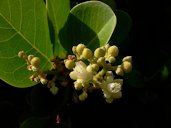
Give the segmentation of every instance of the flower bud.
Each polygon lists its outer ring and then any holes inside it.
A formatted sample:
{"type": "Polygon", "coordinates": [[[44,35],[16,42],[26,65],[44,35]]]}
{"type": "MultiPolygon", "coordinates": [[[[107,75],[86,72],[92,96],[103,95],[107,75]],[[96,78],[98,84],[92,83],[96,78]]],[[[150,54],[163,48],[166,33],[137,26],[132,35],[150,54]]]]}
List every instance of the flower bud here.
{"type": "Polygon", "coordinates": [[[94,52],[94,56],[97,58],[102,57],[104,57],[105,53],[105,49],[101,48],[97,48],[94,52]]]}
{"type": "Polygon", "coordinates": [[[56,95],[58,93],[59,89],[58,87],[54,86],[53,85],[50,89],[50,92],[54,95],[56,95]]]}
{"type": "Polygon", "coordinates": [[[119,65],[115,71],[116,74],[122,76],[124,75],[123,69],[122,69],[119,65]]]}
{"type": "Polygon", "coordinates": [[[88,73],[89,72],[93,72],[93,69],[91,64],[89,65],[88,65],[86,69],[88,73]]]}
{"type": "Polygon", "coordinates": [[[34,78],[37,77],[33,75],[28,78],[32,81],[34,81],[34,78]]]}
{"type": "Polygon", "coordinates": [[[92,56],[93,55],[91,50],[87,48],[84,48],[82,53],[82,57],[86,59],[90,59],[92,56]]]}
{"type": "Polygon", "coordinates": [[[76,63],[72,60],[68,60],[68,59],[64,61],[65,65],[66,68],[70,70],[74,68],[75,64],[76,63]]]}
{"type": "Polygon", "coordinates": [[[33,81],[34,80],[37,84],[38,83],[40,82],[40,78],[38,77],[34,77],[33,81]]]}
{"type": "Polygon", "coordinates": [[[132,65],[129,61],[125,61],[122,63],[122,67],[125,73],[129,73],[132,69],[132,65]]]}
{"type": "Polygon", "coordinates": [[[22,58],[22,57],[26,56],[25,52],[23,51],[19,51],[18,53],[18,57],[22,58]]]}
{"type": "Polygon", "coordinates": [[[44,85],[47,84],[48,80],[44,78],[40,78],[40,82],[44,85]]]}
{"type": "Polygon", "coordinates": [[[91,66],[93,71],[96,72],[99,70],[99,66],[96,64],[92,64],[91,66]]]}
{"type": "Polygon", "coordinates": [[[72,51],[75,55],[76,51],[76,46],[73,46],[72,49],[72,51]]]}
{"type": "Polygon", "coordinates": [[[32,65],[27,65],[27,69],[30,71],[32,71],[32,65]]]}
{"type": "Polygon", "coordinates": [[[109,63],[114,63],[116,61],[115,57],[111,56],[108,58],[109,63]]]}
{"type": "Polygon", "coordinates": [[[74,88],[77,90],[81,90],[82,88],[82,83],[78,83],[77,81],[75,82],[74,83],[74,88]]]}
{"type": "Polygon", "coordinates": [[[119,52],[119,50],[117,46],[113,45],[114,46],[110,46],[108,49],[108,53],[107,51],[108,55],[109,56],[117,57],[119,52]]]}
{"type": "Polygon", "coordinates": [[[106,74],[106,76],[110,76],[114,77],[113,72],[111,71],[107,71],[106,74]]]}
{"type": "Polygon", "coordinates": [[[123,58],[122,61],[123,63],[125,61],[132,62],[132,56],[127,56],[123,58]]]}
{"type": "Polygon", "coordinates": [[[31,62],[31,59],[35,58],[34,57],[34,55],[28,55],[28,61],[31,62]]]}
{"type": "Polygon", "coordinates": [[[105,57],[100,57],[100,59],[99,57],[97,61],[98,65],[103,66],[105,63],[105,57]]]}
{"type": "Polygon", "coordinates": [[[79,99],[80,101],[84,101],[88,96],[88,94],[84,91],[83,93],[79,95],[79,99]]]}
{"type": "Polygon", "coordinates": [[[31,66],[31,70],[35,72],[37,72],[39,69],[37,67],[30,65],[31,66]]]}
{"type": "Polygon", "coordinates": [[[83,44],[79,44],[75,47],[77,48],[75,49],[79,56],[80,55],[81,55],[83,51],[83,50],[85,47],[85,45],[83,44]]]}
{"type": "Polygon", "coordinates": [[[88,72],[97,72],[99,68],[100,67],[96,64],[89,64],[86,69],[88,72]]]}
{"type": "Polygon", "coordinates": [[[40,64],[40,59],[38,57],[34,57],[30,60],[32,61],[30,62],[32,66],[38,67],[40,64]]]}

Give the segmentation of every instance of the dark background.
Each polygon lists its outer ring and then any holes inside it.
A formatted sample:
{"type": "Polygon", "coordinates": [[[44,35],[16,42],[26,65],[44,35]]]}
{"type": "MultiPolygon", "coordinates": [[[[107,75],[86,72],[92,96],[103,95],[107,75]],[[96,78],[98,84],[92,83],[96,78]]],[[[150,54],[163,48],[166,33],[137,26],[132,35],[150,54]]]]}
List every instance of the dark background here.
{"type": "MultiPolygon", "coordinates": [[[[95,92],[89,95],[89,98],[85,102],[78,104],[74,104],[69,108],[68,113],[71,118],[71,120],[73,127],[97,127],[102,126],[116,128],[123,128],[127,127],[136,128],[170,128],[171,126],[171,88],[171,76],[170,72],[164,80],[161,74],[164,65],[167,67],[168,71],[171,71],[171,55],[169,46],[171,41],[170,35],[171,33],[171,22],[170,18],[171,14],[171,6],[168,1],[164,1],[130,0],[116,0],[117,8],[126,11],[131,16],[133,24],[129,36],[129,46],[124,53],[133,56],[133,62],[142,76],[143,82],[143,86],[135,85],[137,86],[132,86],[128,83],[123,84],[123,97],[115,101],[111,104],[106,103],[99,92],[95,92]]],[[[34,91],[39,89],[44,91],[42,92],[37,100],[40,101],[38,110],[40,109],[39,113],[48,114],[52,112],[53,106],[55,98],[48,93],[45,88],[40,86],[23,89],[15,88],[1,81],[0,84],[0,128],[19,128],[19,124],[31,113],[33,113],[30,103],[30,97],[34,91]]],[[[81,0],[77,2],[82,2],[81,0]]]]}

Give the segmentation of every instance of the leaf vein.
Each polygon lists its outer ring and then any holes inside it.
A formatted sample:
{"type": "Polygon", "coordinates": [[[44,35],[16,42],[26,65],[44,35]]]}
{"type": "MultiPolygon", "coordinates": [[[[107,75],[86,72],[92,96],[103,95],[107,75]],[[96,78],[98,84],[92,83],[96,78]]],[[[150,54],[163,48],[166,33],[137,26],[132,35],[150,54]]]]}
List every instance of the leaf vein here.
{"type": "Polygon", "coordinates": [[[0,16],[13,28],[25,41],[29,44],[37,51],[50,63],[51,63],[51,60],[41,51],[32,43],[31,42],[30,40],[25,37],[25,35],[23,35],[20,31],[19,32],[17,28],[14,28],[16,27],[12,25],[11,22],[8,21],[6,17],[1,14],[3,13],[0,13],[0,16]]]}
{"type": "Polygon", "coordinates": [[[4,40],[0,40],[0,43],[4,43],[10,40],[18,34],[16,33],[15,33],[8,38],[4,40]]]}

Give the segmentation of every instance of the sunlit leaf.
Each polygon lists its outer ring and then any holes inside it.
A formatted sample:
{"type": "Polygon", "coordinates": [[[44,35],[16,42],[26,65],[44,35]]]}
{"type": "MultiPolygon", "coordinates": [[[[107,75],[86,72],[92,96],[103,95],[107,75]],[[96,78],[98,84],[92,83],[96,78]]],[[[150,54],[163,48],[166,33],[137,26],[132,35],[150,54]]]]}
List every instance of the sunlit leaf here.
{"type": "Polygon", "coordinates": [[[77,5],[73,8],[71,9],[70,14],[68,20],[67,28],[68,32],[65,43],[63,43],[64,47],[68,50],[70,50],[71,49],[73,45],[77,45],[78,43],[82,43],[86,44],[89,48],[93,49],[99,46],[106,44],[109,40],[113,32],[116,25],[116,17],[114,13],[110,7],[104,3],[99,1],[86,1],[88,2],[84,2],[77,5]]]}
{"type": "Polygon", "coordinates": [[[28,54],[32,54],[41,58],[41,67],[44,68],[48,69],[52,67],[50,60],[53,56],[52,50],[52,46],[50,40],[48,26],[46,11],[46,9],[45,5],[42,0],[1,0],[0,3],[0,79],[1,79],[11,85],[17,87],[28,87],[33,85],[36,83],[31,82],[28,78],[31,73],[33,72],[27,71],[26,67],[26,63],[23,59],[19,58],[18,57],[17,55],[19,51],[23,50],[28,54]]]}
{"type": "Polygon", "coordinates": [[[54,55],[62,58],[65,57],[66,52],[64,48],[62,47],[61,43],[63,43],[59,38],[59,31],[63,28],[65,23],[66,23],[67,18],[70,11],[70,5],[69,0],[46,0],[48,14],[50,21],[51,25],[52,23],[51,36],[52,42],[54,45],[54,55]],[[53,30],[54,32],[54,33],[52,32],[53,30]]]}

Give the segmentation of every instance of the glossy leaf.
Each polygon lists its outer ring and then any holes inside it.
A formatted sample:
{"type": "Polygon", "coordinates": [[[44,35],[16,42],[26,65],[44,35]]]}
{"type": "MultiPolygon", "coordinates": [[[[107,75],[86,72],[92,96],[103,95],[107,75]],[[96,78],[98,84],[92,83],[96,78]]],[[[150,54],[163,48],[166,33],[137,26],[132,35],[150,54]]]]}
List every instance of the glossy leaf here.
{"type": "Polygon", "coordinates": [[[28,79],[31,73],[32,74],[34,73],[32,72],[27,70],[26,67],[26,62],[22,59],[17,56],[18,52],[22,50],[23,50],[28,54],[32,54],[41,58],[41,67],[44,68],[48,68],[48,69],[52,67],[50,60],[53,56],[52,47],[50,40],[48,26],[46,11],[46,9],[45,5],[42,0],[1,0],[0,3],[0,79],[1,79],[9,84],[13,86],[22,88],[31,86],[35,84],[28,79]]]}
{"type": "Polygon", "coordinates": [[[60,31],[64,26],[67,20],[68,14],[69,16],[70,9],[70,5],[69,0],[46,0],[47,8],[49,19],[50,24],[52,24],[51,35],[52,42],[54,45],[54,55],[62,58],[65,57],[66,53],[65,49],[62,47],[61,43],[63,43],[59,38],[59,33],[60,31]]]}
{"type": "Polygon", "coordinates": [[[86,44],[89,48],[94,49],[98,47],[99,46],[106,44],[109,40],[113,32],[116,25],[116,17],[114,13],[110,7],[104,3],[99,1],[86,1],[88,2],[84,2],[77,5],[71,9],[70,14],[68,18],[67,28],[68,32],[68,36],[66,39],[66,43],[63,44],[66,49],[69,50],[71,49],[73,45],[77,45],[78,43],[82,43],[86,44]]]}

